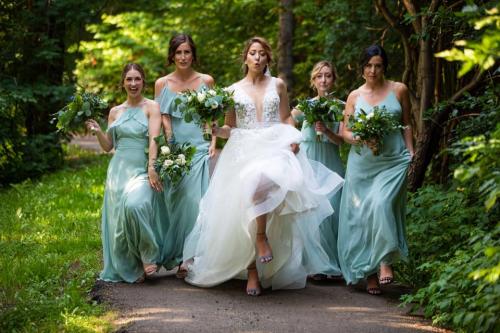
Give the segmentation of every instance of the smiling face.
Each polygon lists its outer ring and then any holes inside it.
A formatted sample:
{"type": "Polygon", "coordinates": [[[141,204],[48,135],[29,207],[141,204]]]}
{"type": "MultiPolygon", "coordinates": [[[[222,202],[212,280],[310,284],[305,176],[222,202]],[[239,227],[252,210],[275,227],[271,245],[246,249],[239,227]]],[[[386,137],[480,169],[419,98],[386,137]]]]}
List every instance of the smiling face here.
{"type": "Polygon", "coordinates": [[[138,70],[131,68],[125,75],[123,81],[123,86],[125,89],[129,97],[138,97],[141,95],[143,87],[144,87],[144,79],[140,72],[138,70]]]}
{"type": "Polygon", "coordinates": [[[176,67],[180,69],[186,69],[191,67],[192,66],[193,58],[193,53],[191,47],[188,42],[184,42],[178,46],[175,52],[174,61],[176,67]]]}
{"type": "Polygon", "coordinates": [[[334,80],[334,76],[331,67],[327,66],[323,66],[315,75],[313,79],[313,85],[320,95],[322,95],[326,94],[330,92],[333,86],[334,80]]]}
{"type": "Polygon", "coordinates": [[[380,56],[376,55],[376,56],[371,57],[369,61],[364,65],[363,70],[363,76],[367,82],[375,82],[379,81],[383,79],[385,70],[384,65],[383,58],[380,56]]]}
{"type": "Polygon", "coordinates": [[[262,73],[265,71],[266,67],[269,62],[269,58],[267,52],[261,43],[257,42],[253,42],[250,46],[246,54],[245,64],[248,68],[248,71],[253,72],[258,72],[262,73]]]}

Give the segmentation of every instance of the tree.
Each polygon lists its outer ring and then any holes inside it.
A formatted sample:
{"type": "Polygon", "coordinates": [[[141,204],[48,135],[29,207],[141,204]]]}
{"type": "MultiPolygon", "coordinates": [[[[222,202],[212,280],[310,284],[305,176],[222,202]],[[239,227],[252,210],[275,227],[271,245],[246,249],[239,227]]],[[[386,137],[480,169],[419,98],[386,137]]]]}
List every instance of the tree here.
{"type": "Polygon", "coordinates": [[[279,22],[280,20],[279,35],[279,42],[278,49],[279,53],[278,62],[278,69],[279,75],[286,83],[289,92],[293,92],[293,87],[294,83],[293,78],[293,56],[292,52],[293,48],[294,31],[295,23],[293,11],[294,0],[281,0],[280,13],[279,22]]]}

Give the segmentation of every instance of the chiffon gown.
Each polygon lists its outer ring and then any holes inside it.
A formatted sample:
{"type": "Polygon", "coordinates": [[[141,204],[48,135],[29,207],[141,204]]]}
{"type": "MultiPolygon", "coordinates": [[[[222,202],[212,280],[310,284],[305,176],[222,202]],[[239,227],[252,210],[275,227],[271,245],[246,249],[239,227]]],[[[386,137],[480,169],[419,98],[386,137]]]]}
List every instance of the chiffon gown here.
{"type": "Polygon", "coordinates": [[[257,268],[262,286],[266,288],[301,288],[305,286],[307,275],[331,268],[328,258],[320,243],[319,230],[320,223],[333,212],[327,195],[335,193],[343,185],[343,179],[319,163],[307,159],[303,150],[296,155],[291,151],[290,144],[301,142],[302,134],[292,126],[280,123],[279,110],[279,98],[276,88],[275,78],[271,78],[263,98],[262,115],[258,115],[254,102],[237,83],[230,87],[234,92],[237,128],[232,128],[230,137],[221,153],[208,189],[200,204],[200,210],[196,225],[186,241],[183,258],[188,264],[187,282],[200,287],[210,287],[235,277],[246,279],[246,269],[256,258],[256,217],[267,213],[267,235],[274,257],[270,263],[262,264],[257,260],[257,268]]]}
{"type": "Polygon", "coordinates": [[[123,281],[128,282],[134,282],[144,275],[143,264],[162,264],[162,252],[163,236],[166,232],[168,225],[167,214],[162,195],[151,188],[146,170],[147,160],[146,149],[148,145],[148,120],[141,107],[128,107],[120,117],[112,123],[108,130],[111,135],[115,152],[108,167],[102,215],[102,234],[104,267],[100,275],[101,280],[113,282],[123,281]]]}
{"type": "MultiPolygon", "coordinates": [[[[398,130],[385,137],[379,155],[375,156],[368,147],[363,146],[359,154],[353,146],[349,154],[346,175],[346,180],[341,201],[338,245],[340,262],[343,275],[348,284],[354,284],[372,274],[377,272],[381,263],[392,264],[397,258],[406,259],[408,255],[408,251],[405,232],[406,180],[408,167],[410,163],[410,155],[405,145],[402,133],[398,130]]],[[[394,93],[390,91],[383,101],[378,104],[379,107],[384,107],[400,119],[402,115],[402,108],[394,93]]],[[[373,107],[359,95],[355,105],[355,114],[359,113],[361,109],[369,113],[373,111],[373,107]]]]}
{"type": "MultiPolygon", "coordinates": [[[[182,115],[174,101],[178,94],[172,91],[166,85],[157,100],[159,102],[161,113],[170,115],[173,133],[176,143],[181,144],[188,142],[197,149],[192,160],[191,169],[176,186],[172,186],[166,181],[164,193],[170,221],[170,226],[166,234],[164,246],[164,252],[166,259],[165,267],[170,270],[182,262],[182,256],[185,239],[191,231],[197,219],[200,200],[206,191],[208,186],[209,178],[209,158],[208,154],[209,142],[204,140],[202,130],[199,126],[194,123],[188,123],[184,121],[182,115]]],[[[203,83],[200,88],[205,86],[203,83]]]]}
{"type": "MultiPolygon", "coordinates": [[[[308,158],[319,162],[342,177],[344,177],[345,172],[343,164],[340,158],[339,150],[339,146],[328,139],[326,135],[321,135],[318,142],[317,135],[313,125],[312,127],[304,120],[301,130],[303,137],[300,147],[304,150],[308,158]]],[[[328,217],[320,226],[321,243],[324,249],[329,256],[331,269],[327,271],[317,272],[329,275],[341,276],[341,271],[338,256],[337,244],[340,204],[342,193],[341,189],[337,193],[330,198],[330,202],[334,210],[333,214],[328,217]]],[[[339,123],[333,123],[328,126],[334,133],[338,133],[339,123]]],[[[303,114],[297,120],[303,120],[303,114]]]]}

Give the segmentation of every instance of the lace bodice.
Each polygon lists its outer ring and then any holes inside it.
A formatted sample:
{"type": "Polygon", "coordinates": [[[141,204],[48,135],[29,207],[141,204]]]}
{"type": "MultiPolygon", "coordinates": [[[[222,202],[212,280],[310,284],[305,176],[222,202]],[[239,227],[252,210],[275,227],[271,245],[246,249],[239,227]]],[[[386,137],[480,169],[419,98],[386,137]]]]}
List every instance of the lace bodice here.
{"type": "Polygon", "coordinates": [[[234,92],[234,99],[236,103],[235,109],[236,117],[236,124],[238,128],[249,129],[261,127],[266,125],[280,122],[279,107],[280,99],[276,87],[276,79],[272,77],[266,88],[263,99],[262,111],[262,115],[257,115],[257,109],[255,104],[251,97],[242,89],[239,83],[237,83],[230,87],[234,92]]]}

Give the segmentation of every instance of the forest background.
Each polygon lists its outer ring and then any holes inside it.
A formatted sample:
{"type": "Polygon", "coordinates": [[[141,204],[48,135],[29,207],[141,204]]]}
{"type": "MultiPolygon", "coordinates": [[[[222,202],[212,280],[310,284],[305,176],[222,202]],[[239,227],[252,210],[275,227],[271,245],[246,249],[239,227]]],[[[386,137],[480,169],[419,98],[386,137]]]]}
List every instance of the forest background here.
{"type": "MultiPolygon", "coordinates": [[[[389,56],[388,78],[407,83],[411,93],[413,129],[417,151],[409,175],[410,192],[407,229],[411,255],[410,261],[397,267],[398,279],[414,287],[415,293],[403,297],[403,301],[414,304],[437,324],[458,330],[487,332],[500,329],[500,247],[499,206],[497,200],[500,194],[500,136],[499,89],[500,21],[498,1],[394,1],[260,0],[165,1],[139,0],[134,2],[81,0],[0,1],[0,184],[5,206],[0,221],[0,246],[15,258],[23,254],[23,233],[17,229],[15,216],[20,219],[13,193],[29,182],[68,166],[67,137],[55,132],[52,115],[68,102],[77,88],[100,94],[113,106],[125,97],[119,86],[120,72],[125,63],[134,61],[144,66],[147,78],[146,95],[152,99],[153,80],[173,70],[165,65],[169,38],[178,31],[191,34],[197,45],[199,62],[196,70],[211,74],[219,85],[228,85],[242,77],[240,53],[246,40],[255,34],[267,38],[275,51],[272,72],[287,81],[292,103],[298,98],[313,95],[309,85],[309,73],[314,63],[324,59],[334,61],[338,74],[335,89],[335,96],[345,99],[349,91],[363,83],[357,58],[364,48],[373,43],[382,44],[389,56]]],[[[0,328],[24,327],[44,320],[42,313],[38,316],[21,311],[23,280],[0,276],[0,328]]],[[[70,302],[53,308],[62,313],[74,311],[75,305],[70,302]]],[[[64,320],[56,315],[53,320],[57,328],[64,320]]],[[[2,267],[11,259],[1,259],[2,267]]],[[[73,286],[82,294],[86,289],[73,286]]],[[[44,287],[32,292],[44,293],[44,287]]]]}

